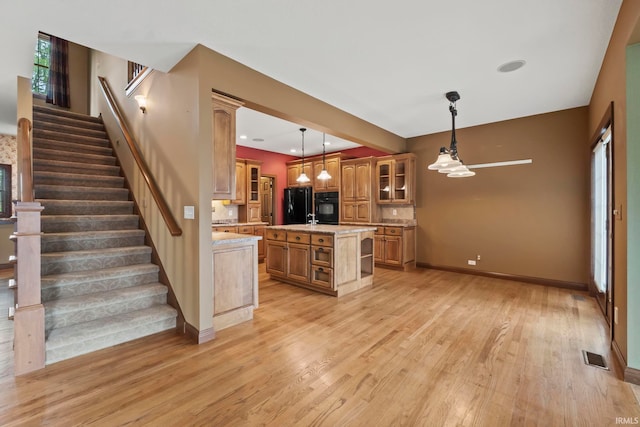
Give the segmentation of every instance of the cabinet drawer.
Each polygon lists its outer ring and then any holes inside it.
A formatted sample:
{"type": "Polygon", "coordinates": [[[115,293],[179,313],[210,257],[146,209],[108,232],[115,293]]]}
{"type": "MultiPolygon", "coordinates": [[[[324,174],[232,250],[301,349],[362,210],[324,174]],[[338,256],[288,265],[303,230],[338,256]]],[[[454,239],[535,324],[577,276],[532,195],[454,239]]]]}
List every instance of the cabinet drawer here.
{"type": "Polygon", "coordinates": [[[281,230],[277,230],[267,229],[266,232],[266,239],[269,240],[286,241],[286,231],[281,230]]]}
{"type": "Polygon", "coordinates": [[[215,226],[217,227],[212,227],[212,231],[219,232],[226,232],[237,233],[238,231],[238,227],[234,226],[215,226]]]}
{"type": "Polygon", "coordinates": [[[333,269],[327,267],[313,266],[311,273],[311,284],[321,287],[329,289],[333,289],[333,269]]]}
{"type": "Polygon", "coordinates": [[[328,246],[333,247],[333,237],[332,235],[324,234],[312,234],[311,237],[311,243],[312,245],[323,246],[328,246]]]}
{"type": "Polygon", "coordinates": [[[400,227],[384,227],[384,234],[387,235],[402,235],[402,228],[400,227]]]}
{"type": "Polygon", "coordinates": [[[377,235],[384,235],[385,231],[385,227],[379,226],[378,226],[375,231],[374,234],[377,235]]]}
{"type": "Polygon", "coordinates": [[[287,232],[287,240],[288,242],[304,244],[309,244],[310,242],[310,236],[308,233],[298,232],[287,232]]]}
{"type": "Polygon", "coordinates": [[[238,226],[238,233],[243,234],[254,234],[254,227],[252,226],[238,226]]]}
{"type": "Polygon", "coordinates": [[[320,266],[333,267],[333,248],[321,246],[312,246],[312,250],[311,263],[320,266]]]}

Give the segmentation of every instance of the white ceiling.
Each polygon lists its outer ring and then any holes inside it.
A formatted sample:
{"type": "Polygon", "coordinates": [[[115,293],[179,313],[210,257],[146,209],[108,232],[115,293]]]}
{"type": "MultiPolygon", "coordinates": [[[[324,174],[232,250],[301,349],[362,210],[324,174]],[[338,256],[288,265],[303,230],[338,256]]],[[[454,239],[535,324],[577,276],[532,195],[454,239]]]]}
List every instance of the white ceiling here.
{"type": "MultiPolygon", "coordinates": [[[[33,48],[38,30],[167,72],[198,42],[278,80],[405,138],[442,131],[451,127],[445,91],[459,90],[457,127],[464,127],[581,106],[588,104],[622,0],[459,0],[455,1],[405,0],[394,2],[374,0],[355,0],[339,2],[304,0],[250,1],[197,0],[182,2],[171,0],[113,0],[101,3],[79,0],[2,1],[0,8],[0,133],[15,133],[16,111],[16,76],[31,76],[33,48]],[[508,74],[496,72],[499,65],[519,58],[527,62],[524,68],[508,74]]],[[[248,126],[245,131],[239,119],[239,132],[247,132],[251,138],[265,138],[266,149],[288,153],[292,144],[300,143],[299,126],[259,129],[248,126]],[[282,146],[275,150],[275,139],[282,140],[282,146]]],[[[309,155],[317,151],[316,135],[309,132],[309,155]]]]}

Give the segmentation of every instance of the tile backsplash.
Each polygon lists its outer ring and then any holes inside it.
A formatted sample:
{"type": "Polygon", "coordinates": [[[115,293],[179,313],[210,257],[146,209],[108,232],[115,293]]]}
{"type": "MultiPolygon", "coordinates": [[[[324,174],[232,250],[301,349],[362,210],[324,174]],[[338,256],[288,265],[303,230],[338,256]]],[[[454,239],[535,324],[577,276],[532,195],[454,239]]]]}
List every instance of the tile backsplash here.
{"type": "Polygon", "coordinates": [[[212,222],[216,223],[223,223],[232,221],[237,223],[238,217],[238,205],[225,205],[222,201],[218,200],[212,200],[211,206],[212,212],[212,222]]]}
{"type": "Polygon", "coordinates": [[[414,206],[385,206],[381,208],[381,212],[382,220],[412,220],[416,219],[414,206]]]}

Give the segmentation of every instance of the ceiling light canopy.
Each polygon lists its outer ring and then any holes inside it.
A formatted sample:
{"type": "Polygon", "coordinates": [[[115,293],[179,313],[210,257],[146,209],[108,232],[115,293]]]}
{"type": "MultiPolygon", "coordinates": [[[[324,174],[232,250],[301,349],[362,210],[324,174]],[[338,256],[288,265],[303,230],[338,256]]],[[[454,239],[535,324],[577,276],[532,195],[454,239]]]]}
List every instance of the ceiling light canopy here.
{"type": "Polygon", "coordinates": [[[460,95],[456,91],[452,91],[445,94],[445,96],[450,102],[449,109],[452,119],[452,124],[451,141],[449,149],[445,147],[441,147],[437,160],[427,167],[430,170],[436,170],[441,173],[447,174],[447,177],[455,178],[475,176],[475,172],[469,170],[460,159],[457,150],[457,142],[455,132],[455,118],[457,114],[456,105],[456,101],[460,99],[460,95]]]}

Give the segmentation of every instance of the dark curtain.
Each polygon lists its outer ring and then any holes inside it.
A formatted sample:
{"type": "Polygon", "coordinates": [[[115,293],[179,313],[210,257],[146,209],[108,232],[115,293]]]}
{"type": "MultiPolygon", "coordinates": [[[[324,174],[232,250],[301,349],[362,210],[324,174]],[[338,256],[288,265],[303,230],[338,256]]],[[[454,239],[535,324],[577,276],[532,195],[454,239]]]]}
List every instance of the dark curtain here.
{"type": "Polygon", "coordinates": [[[49,79],[46,102],[55,105],[68,108],[70,107],[69,82],[68,49],[68,41],[52,36],[50,38],[50,58],[49,79]]]}

